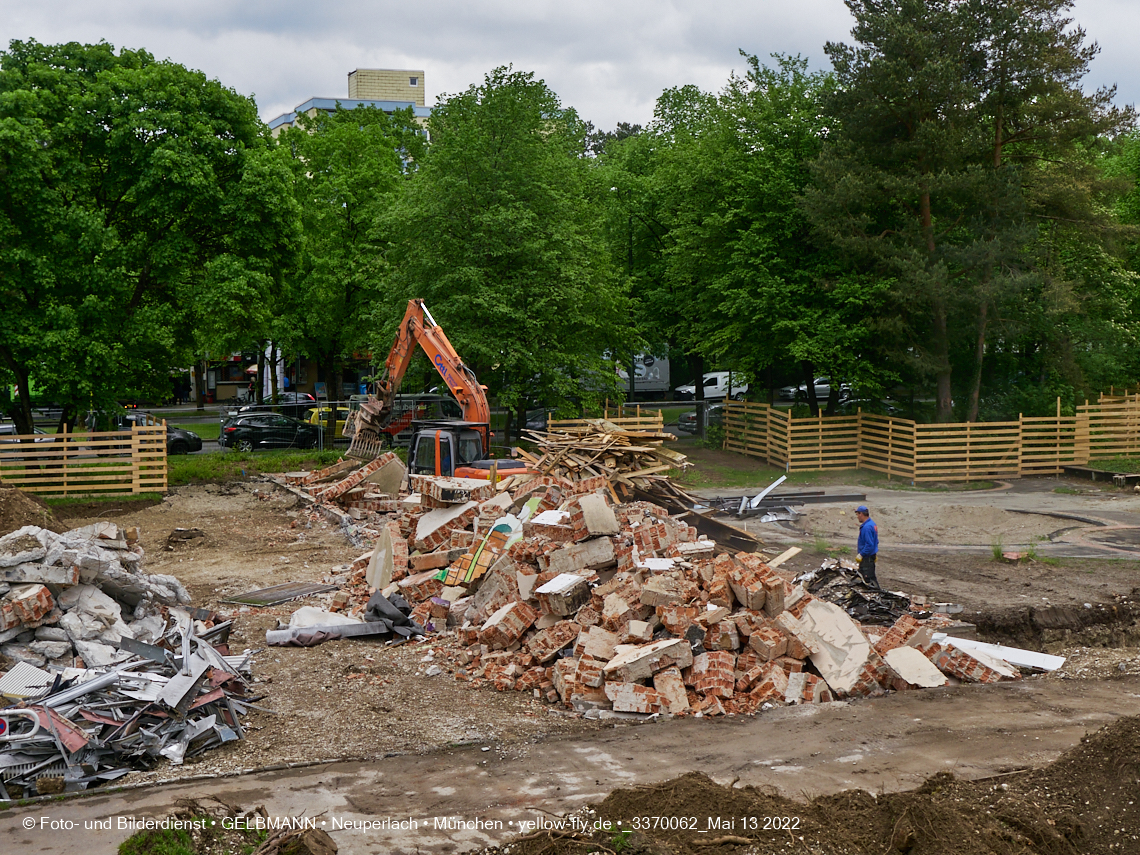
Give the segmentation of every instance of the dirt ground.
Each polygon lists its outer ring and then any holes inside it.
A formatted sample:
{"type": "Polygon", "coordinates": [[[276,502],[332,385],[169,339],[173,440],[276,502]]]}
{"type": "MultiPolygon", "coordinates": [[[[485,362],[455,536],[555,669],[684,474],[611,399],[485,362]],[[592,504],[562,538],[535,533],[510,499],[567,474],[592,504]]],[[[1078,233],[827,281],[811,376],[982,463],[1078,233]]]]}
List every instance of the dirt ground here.
{"type": "MultiPolygon", "coordinates": [[[[344,530],[307,511],[300,499],[266,481],[178,488],[159,503],[127,512],[105,506],[69,506],[59,512],[66,527],[77,527],[111,515],[119,524],[140,526],[148,571],[175,574],[188,587],[196,604],[235,618],[231,648],[255,650],[255,692],[268,712],[254,711],[248,718],[247,738],[175,767],[165,765],[131,779],[156,780],[320,759],[363,758],[490,741],[510,744],[558,734],[595,731],[604,725],[554,709],[525,693],[473,689],[449,675],[424,676],[449,639],[387,647],[370,642],[340,641],[313,648],[265,648],[264,632],[285,621],[299,605],[328,603],[331,593],[261,609],[224,604],[226,597],[284,582],[325,580],[333,567],[349,563],[365,550],[344,530]],[[168,537],[176,528],[199,528],[206,536],[171,546],[168,537]]],[[[1140,671],[1133,647],[1140,645],[1140,627],[1129,611],[1140,576],[1134,561],[1075,559],[1008,565],[994,562],[988,554],[898,552],[884,556],[879,571],[883,586],[963,605],[962,619],[976,623],[987,639],[1061,653],[1076,650],[1085,677],[1123,666],[1122,674],[1140,671]]],[[[957,494],[953,503],[940,499],[925,511],[942,505],[962,524],[967,517],[979,528],[987,520],[984,506],[962,515],[958,501],[978,502],[978,494],[957,494]]],[[[908,516],[888,502],[921,502],[910,494],[887,492],[877,499],[877,513],[892,524],[908,516]]],[[[806,531],[797,538],[807,549],[782,568],[797,573],[819,565],[806,531]]],[[[849,521],[837,506],[814,506],[812,518],[849,521]]],[[[780,529],[769,551],[778,552],[799,533],[780,529]]],[[[1055,518],[1010,514],[1038,523],[1056,524],[1055,518]]],[[[1017,498],[1020,505],[1051,494],[1035,493],[1017,498]]]]}
{"type": "Polygon", "coordinates": [[[1044,768],[964,782],[946,771],[933,776],[920,787],[906,792],[873,794],[863,790],[848,790],[803,801],[790,799],[769,788],[718,784],[698,771],[660,784],[615,790],[603,802],[580,813],[586,827],[602,827],[588,834],[576,830],[536,831],[505,847],[481,850],[487,855],[542,855],[598,851],[664,855],[697,851],[765,853],[807,852],[834,855],[875,852],[917,855],[996,855],[1000,853],[1104,853],[1140,851],[1140,718],[1129,716],[1106,726],[1044,768]]]}
{"type": "MultiPolygon", "coordinates": [[[[448,675],[425,676],[447,639],[387,647],[367,641],[338,641],[315,648],[265,648],[264,634],[302,605],[323,605],[331,593],[260,610],[223,603],[228,596],[287,581],[322,581],[335,566],[347,564],[367,549],[348,532],[308,513],[295,496],[266,481],[178,488],[162,501],[146,507],[69,506],[57,512],[65,529],[106,518],[141,528],[146,570],[177,575],[189,589],[196,604],[233,616],[232,650],[252,649],[259,707],[245,719],[247,738],[175,767],[164,764],[149,772],[131,773],[125,783],[159,782],[332,759],[371,760],[493,747],[497,756],[525,756],[530,746],[572,738],[586,745],[605,738],[615,725],[555,710],[524,693],[474,689],[448,675]],[[206,536],[172,546],[167,538],[176,528],[199,528],[206,536]]],[[[1068,656],[1062,671],[1023,682],[1071,686],[1094,680],[1099,692],[1068,692],[1063,706],[1080,720],[1104,722],[1104,693],[1114,696],[1116,682],[1140,676],[1140,576],[1134,550],[1118,542],[1097,557],[1065,556],[1074,529],[1140,526],[1140,500],[1128,495],[1058,494],[1048,485],[985,493],[926,494],[863,488],[881,529],[883,548],[878,574],[885,587],[963,605],[962,618],[976,624],[981,638],[1068,656]],[[989,547],[997,530],[1009,544],[1041,537],[1039,559],[1010,565],[993,561],[989,547]],[[1099,526],[1052,516],[1017,514],[1015,508],[1099,519],[1099,526]],[[927,533],[935,529],[949,533],[943,545],[927,533]],[[1060,556],[1044,554],[1056,542],[1060,556]]],[[[1009,791],[962,790],[971,785],[939,778],[913,807],[901,793],[888,811],[882,797],[842,793],[829,785],[804,816],[823,823],[830,810],[844,810],[845,821],[866,823],[863,848],[829,848],[823,837],[780,837],[780,847],[748,851],[879,852],[1140,852],[1140,844],[1123,838],[1110,850],[1107,837],[1089,849],[1063,828],[1059,837],[1043,833],[1042,822],[1028,820],[1009,838],[996,838],[991,816],[1024,815],[1026,804],[1045,804],[1043,793],[1016,792],[1017,803],[997,804],[1009,791]],[[1004,840],[1004,848],[928,848],[929,831],[961,818],[953,811],[991,811],[964,828],[962,839],[1004,840]],[[902,837],[881,837],[887,821],[898,822],[902,837]]],[[[795,542],[805,549],[783,568],[795,573],[815,567],[826,553],[855,540],[850,508],[815,505],[800,526],[748,525],[773,555],[795,542]]],[[[677,792],[705,792],[699,799],[752,799],[767,811],[779,807],[765,791],[733,791],[691,775],[660,790],[636,789],[658,813],[677,792]]],[[[1002,732],[1000,695],[984,723],[973,720],[977,707],[933,689],[921,699],[946,704],[947,734],[983,727],[1002,732]]],[[[741,851],[735,844],[694,848],[701,842],[662,838],[625,846],[624,852],[741,851]]],[[[592,840],[589,848],[547,837],[538,848],[511,848],[511,853],[617,851],[612,841],[592,840]]],[[[1136,788],[1134,758],[1111,773],[1136,788]]],[[[842,750],[849,725],[837,720],[829,740],[842,750]]],[[[597,781],[604,790],[637,782],[617,774],[597,781]]],[[[891,698],[857,704],[873,722],[875,705],[891,698]]],[[[914,786],[914,779],[899,779],[890,791],[914,786]]],[[[1113,739],[1135,739],[1136,724],[1113,739]]],[[[1047,816],[1068,824],[1070,811],[1047,816]]],[[[421,851],[457,851],[453,843],[421,851]]],[[[1078,821],[1087,825],[1092,813],[1076,811],[1078,821]]],[[[1135,681],[1124,694],[1138,697],[1135,681]]],[[[1036,766],[1042,754],[1024,755],[1036,766]]],[[[1010,716],[1019,704],[1011,694],[1010,716]]],[[[709,729],[712,723],[684,722],[709,729]]]]}

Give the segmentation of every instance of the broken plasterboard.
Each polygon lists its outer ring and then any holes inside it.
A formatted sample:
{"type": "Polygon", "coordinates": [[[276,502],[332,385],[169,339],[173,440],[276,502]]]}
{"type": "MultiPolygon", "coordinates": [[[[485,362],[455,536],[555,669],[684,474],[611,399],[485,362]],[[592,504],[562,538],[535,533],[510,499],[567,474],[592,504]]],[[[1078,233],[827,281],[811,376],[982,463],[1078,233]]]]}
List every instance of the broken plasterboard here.
{"type": "Polygon", "coordinates": [[[1064,665],[1065,657],[1046,654],[1010,647],[951,636],[941,633],[934,633],[933,640],[938,643],[948,643],[970,654],[981,652],[1012,665],[1046,671],[1057,670],[1064,665]]]}

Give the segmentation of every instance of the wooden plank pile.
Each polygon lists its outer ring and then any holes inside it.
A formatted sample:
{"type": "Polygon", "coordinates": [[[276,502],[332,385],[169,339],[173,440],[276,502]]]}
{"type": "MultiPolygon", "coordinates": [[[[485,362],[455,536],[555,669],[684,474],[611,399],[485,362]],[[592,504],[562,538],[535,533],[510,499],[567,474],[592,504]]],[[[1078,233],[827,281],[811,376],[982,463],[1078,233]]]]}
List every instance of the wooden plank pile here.
{"type": "Polygon", "coordinates": [[[579,425],[562,427],[546,432],[526,431],[537,447],[536,453],[520,452],[532,470],[576,481],[604,475],[612,486],[619,485],[648,489],[657,482],[667,481],[670,470],[682,470],[690,466],[685,455],[665,447],[665,443],[677,440],[675,435],[659,430],[639,430],[629,429],[604,419],[593,419],[579,425]]]}

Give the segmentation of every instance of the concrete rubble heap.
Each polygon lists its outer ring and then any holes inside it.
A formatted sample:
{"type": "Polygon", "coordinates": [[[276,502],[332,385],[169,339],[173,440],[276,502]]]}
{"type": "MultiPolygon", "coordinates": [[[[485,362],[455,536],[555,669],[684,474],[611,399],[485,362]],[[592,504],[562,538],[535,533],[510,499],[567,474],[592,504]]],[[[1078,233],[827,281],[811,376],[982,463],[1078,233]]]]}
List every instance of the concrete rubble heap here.
{"type": "Polygon", "coordinates": [[[959,648],[941,632],[952,623],[946,615],[910,610],[883,627],[857,623],[839,605],[817,598],[752,552],[731,554],[661,507],[644,500],[613,506],[609,481],[603,475],[575,479],[535,474],[506,483],[412,475],[406,492],[385,497],[395,510],[371,515],[367,525],[377,536],[377,547],[342,569],[332,608],[359,618],[373,593],[400,594],[412,607],[411,619],[438,637],[455,679],[521,691],[580,710],[707,715],[750,714],[770,704],[821,702],[963,681],[986,683],[1020,677],[1018,670],[988,655],[959,648]]]}
{"type": "Polygon", "coordinates": [[[248,653],[231,657],[225,644],[231,626],[212,613],[184,609],[191,597],[176,577],[144,573],[137,529],[124,530],[105,522],[60,534],[30,525],[0,538],[0,654],[11,667],[0,676],[0,746],[0,800],[16,797],[13,793],[60,792],[82,789],[118,778],[133,767],[148,766],[164,756],[174,761],[243,735],[237,716],[246,710],[239,702],[250,666],[248,653]]]}

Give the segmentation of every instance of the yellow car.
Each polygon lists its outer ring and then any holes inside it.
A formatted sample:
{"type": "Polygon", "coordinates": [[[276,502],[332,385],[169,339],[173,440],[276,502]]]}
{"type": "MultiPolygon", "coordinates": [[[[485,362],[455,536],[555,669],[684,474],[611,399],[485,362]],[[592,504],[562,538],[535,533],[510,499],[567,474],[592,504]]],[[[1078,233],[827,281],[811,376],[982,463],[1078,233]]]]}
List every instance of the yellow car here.
{"type": "MultiPolygon", "coordinates": [[[[304,421],[314,425],[326,425],[330,409],[327,405],[322,407],[309,409],[305,414],[304,421]]],[[[336,407],[336,417],[335,438],[342,438],[345,425],[349,412],[348,408],[340,407],[336,407]]]]}

